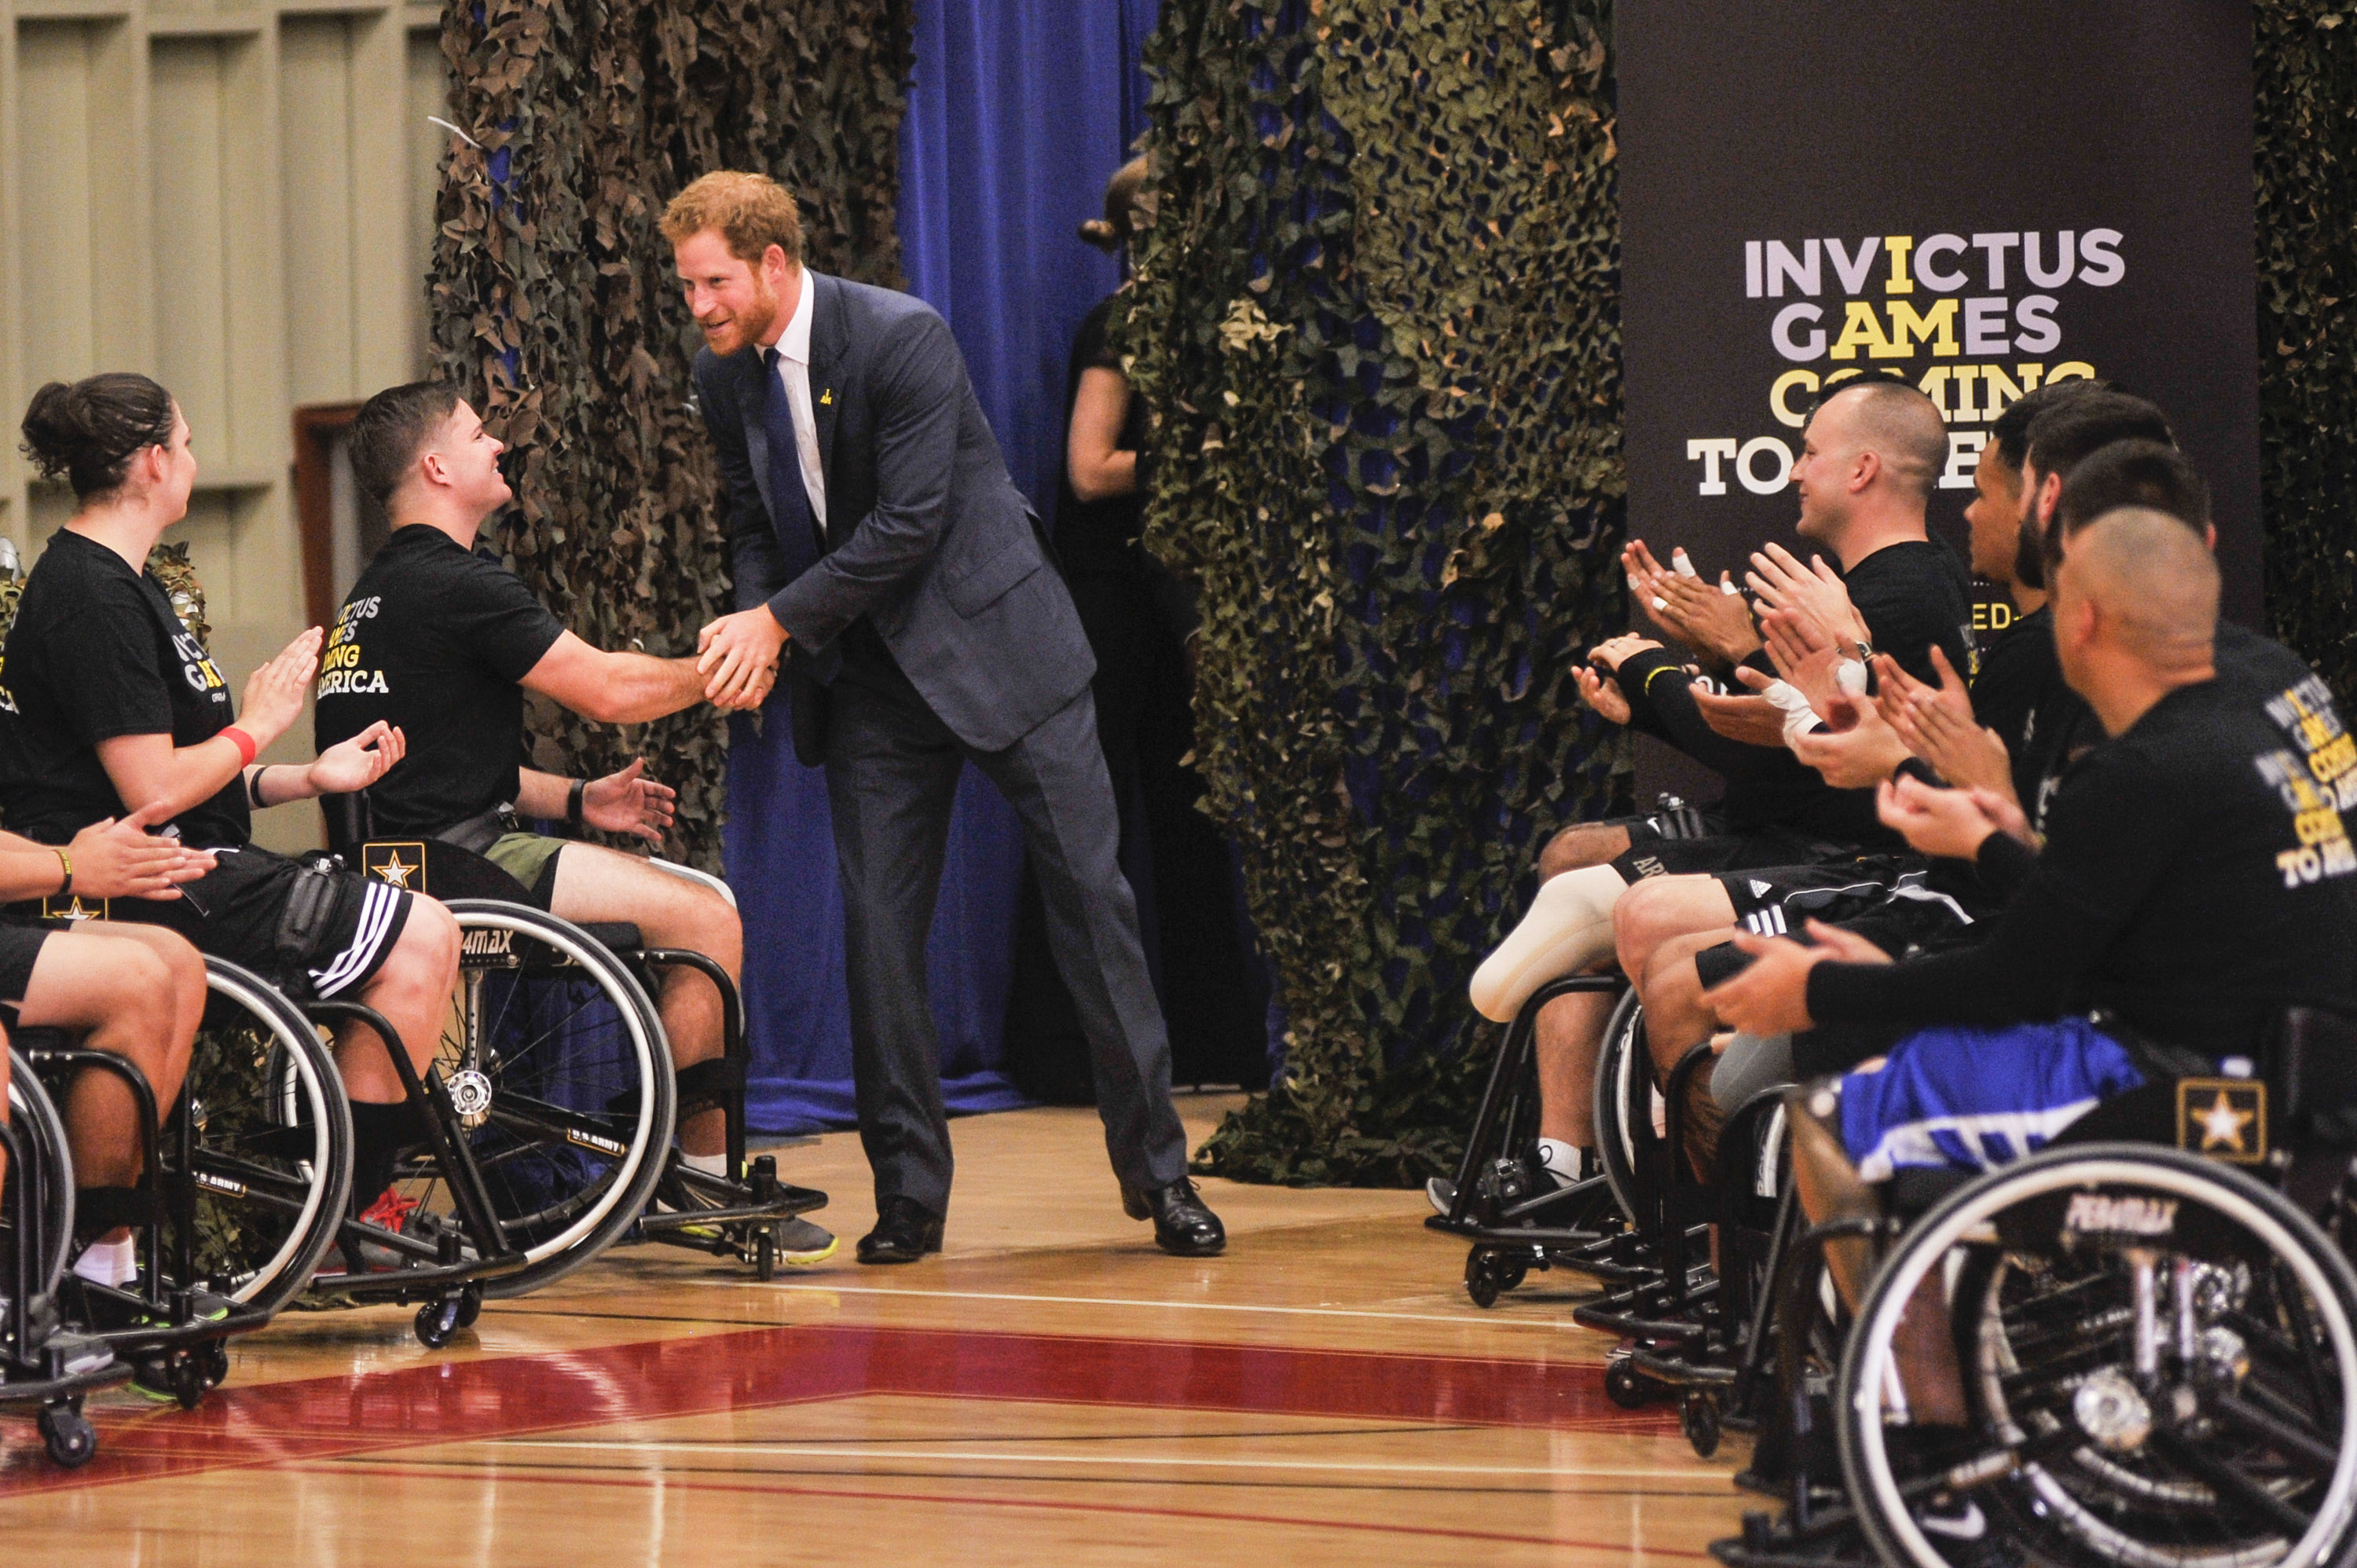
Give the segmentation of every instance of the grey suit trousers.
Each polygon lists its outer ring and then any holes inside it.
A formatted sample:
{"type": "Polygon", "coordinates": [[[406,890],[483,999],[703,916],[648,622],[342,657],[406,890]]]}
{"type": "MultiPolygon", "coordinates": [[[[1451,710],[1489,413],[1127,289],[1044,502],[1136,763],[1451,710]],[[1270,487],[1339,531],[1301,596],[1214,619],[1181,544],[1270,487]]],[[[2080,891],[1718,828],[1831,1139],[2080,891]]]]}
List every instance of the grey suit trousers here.
{"type": "Polygon", "coordinates": [[[1051,949],[1091,1044],[1097,1096],[1114,1172],[1127,1186],[1158,1188],[1186,1175],[1186,1137],[1170,1099],[1171,1053],[1141,942],[1135,897],[1117,866],[1119,823],[1088,689],[1010,746],[988,753],[961,743],[863,627],[845,638],[845,667],[834,683],[825,765],[842,890],[856,1107],[878,1202],[899,1195],[945,1215],[953,1165],[941,1084],[939,1036],[927,995],[925,950],[942,875],[955,789],[968,760],[994,782],[1018,815],[1045,904],[1051,949]]]}

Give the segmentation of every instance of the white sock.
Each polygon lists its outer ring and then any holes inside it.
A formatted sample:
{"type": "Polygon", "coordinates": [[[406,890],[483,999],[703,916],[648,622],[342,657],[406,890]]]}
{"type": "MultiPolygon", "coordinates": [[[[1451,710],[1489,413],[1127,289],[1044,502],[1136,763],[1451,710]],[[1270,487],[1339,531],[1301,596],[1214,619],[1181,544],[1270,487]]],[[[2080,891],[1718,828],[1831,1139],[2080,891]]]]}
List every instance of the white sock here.
{"type": "Polygon", "coordinates": [[[681,1161],[686,1167],[717,1178],[725,1178],[728,1176],[726,1154],[699,1155],[688,1153],[683,1150],[681,1154],[681,1161]]]}
{"type": "Polygon", "coordinates": [[[125,1237],[114,1242],[92,1242],[75,1261],[71,1269],[76,1275],[92,1283],[107,1286],[115,1286],[129,1283],[136,1277],[136,1251],[135,1238],[125,1237]]]}
{"type": "Polygon", "coordinates": [[[1569,1186],[1580,1179],[1582,1164],[1579,1148],[1568,1142],[1541,1137],[1539,1146],[1542,1165],[1557,1186],[1569,1186]]]}

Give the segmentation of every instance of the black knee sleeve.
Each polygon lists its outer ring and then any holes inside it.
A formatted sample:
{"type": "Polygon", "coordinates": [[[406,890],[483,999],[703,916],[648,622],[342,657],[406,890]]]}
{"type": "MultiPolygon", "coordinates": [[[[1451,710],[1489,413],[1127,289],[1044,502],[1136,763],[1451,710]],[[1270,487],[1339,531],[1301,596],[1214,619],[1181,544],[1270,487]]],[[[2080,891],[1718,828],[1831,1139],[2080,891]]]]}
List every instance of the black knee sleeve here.
{"type": "Polygon", "coordinates": [[[160,1218],[160,1204],[156,1195],[136,1187],[78,1187],[75,1197],[74,1226],[77,1240],[86,1243],[119,1227],[143,1228],[160,1218]]]}

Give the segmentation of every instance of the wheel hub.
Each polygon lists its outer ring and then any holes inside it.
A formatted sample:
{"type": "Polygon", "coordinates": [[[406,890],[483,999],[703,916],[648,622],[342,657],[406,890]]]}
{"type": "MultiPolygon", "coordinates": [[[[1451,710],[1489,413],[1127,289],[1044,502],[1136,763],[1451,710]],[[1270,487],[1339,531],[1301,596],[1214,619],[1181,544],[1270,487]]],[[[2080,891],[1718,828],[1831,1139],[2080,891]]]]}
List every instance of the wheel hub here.
{"type": "Polygon", "coordinates": [[[465,1124],[471,1128],[479,1124],[489,1111],[492,1099],[492,1086],[488,1077],[477,1069],[464,1069],[450,1076],[446,1084],[454,1108],[465,1124]]]}
{"type": "Polygon", "coordinates": [[[2080,1428],[2101,1447],[2115,1453],[2130,1452],[2141,1446],[2150,1433],[2152,1423],[2150,1407],[2129,1377],[2115,1368],[2103,1368],[2083,1381],[2072,1398],[2072,1413],[2080,1428]]]}

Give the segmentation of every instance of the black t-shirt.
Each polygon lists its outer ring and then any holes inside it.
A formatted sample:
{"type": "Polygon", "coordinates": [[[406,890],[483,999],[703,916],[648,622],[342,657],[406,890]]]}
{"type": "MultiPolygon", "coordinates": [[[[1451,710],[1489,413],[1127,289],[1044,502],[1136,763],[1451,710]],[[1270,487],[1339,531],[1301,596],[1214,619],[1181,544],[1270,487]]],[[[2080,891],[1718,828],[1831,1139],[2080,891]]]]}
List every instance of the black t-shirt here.
{"type": "Polygon", "coordinates": [[[383,719],[404,730],[406,757],[369,790],[375,832],[387,835],[431,833],[515,800],[523,740],[523,694],[519,683],[565,630],[515,575],[495,561],[471,553],[432,526],[415,524],[397,529],[367,567],[342,606],[322,657],[315,721],[316,742],[322,750],[383,719]]]}
{"type": "MultiPolygon", "coordinates": [[[[97,742],[130,736],[168,735],[175,748],[200,744],[234,722],[232,702],[225,682],[203,645],[180,622],[162,585],[111,549],[65,528],[53,534],[26,584],[0,659],[0,817],[9,830],[44,843],[63,844],[86,825],[126,811],[95,750],[97,742]]],[[[242,778],[233,777],[218,793],[174,819],[184,843],[202,848],[242,847],[250,837],[250,816],[242,778]]]]}
{"type": "Polygon", "coordinates": [[[2357,1015],[2357,861],[2341,812],[2357,806],[2357,742],[2344,731],[2321,681],[2311,676],[2288,692],[2261,699],[2237,680],[2214,680],[2173,691],[2119,737],[2093,750],[2070,769],[2053,801],[2047,848],[2034,858],[2009,840],[1993,840],[1981,853],[1984,875],[2018,885],[2008,907],[1979,945],[1889,967],[1821,963],[1808,982],[1809,1011],[1821,1022],[2002,1025],[2105,1007],[2148,1037],[2217,1057],[2252,1052],[2280,1007],[2307,1003],[2357,1015]]]}
{"type": "Polygon", "coordinates": [[[1996,733],[2007,747],[2015,792],[2034,829],[2043,832],[2053,794],[2072,758],[2104,738],[2100,726],[2080,696],[2063,680],[2053,642],[2051,607],[2045,606],[2016,620],[1986,649],[1971,693],[1976,721],[1996,733]]]}
{"type": "MultiPolygon", "coordinates": [[[[1134,575],[1156,569],[1139,543],[1143,527],[1144,496],[1138,491],[1092,501],[1082,501],[1071,485],[1068,465],[1060,462],[1053,535],[1060,563],[1068,576],[1134,575]]],[[[1077,334],[1069,358],[1063,428],[1067,440],[1082,371],[1090,368],[1122,369],[1107,340],[1111,313],[1120,297],[1117,294],[1100,302],[1084,319],[1077,334]]],[[[1132,393],[1115,449],[1135,451],[1143,448],[1146,420],[1145,402],[1132,393]]]]}

